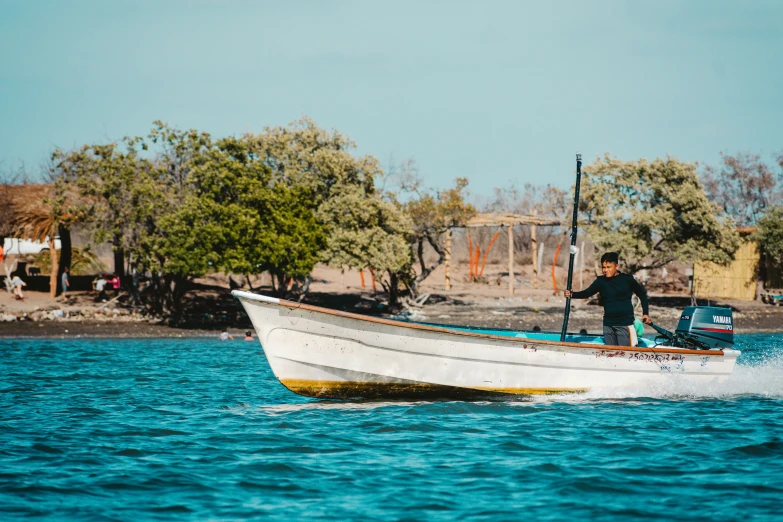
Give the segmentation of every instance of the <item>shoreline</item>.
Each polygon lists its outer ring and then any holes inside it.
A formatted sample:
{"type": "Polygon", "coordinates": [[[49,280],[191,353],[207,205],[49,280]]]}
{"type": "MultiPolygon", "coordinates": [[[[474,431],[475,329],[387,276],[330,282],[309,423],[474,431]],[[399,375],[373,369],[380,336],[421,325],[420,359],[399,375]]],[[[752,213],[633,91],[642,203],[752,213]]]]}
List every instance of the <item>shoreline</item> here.
{"type": "MultiPolygon", "coordinates": [[[[105,303],[96,303],[94,292],[70,292],[68,299],[53,299],[41,292],[28,292],[25,302],[14,301],[9,294],[0,292],[0,338],[216,338],[225,327],[235,338],[254,328],[240,303],[231,296],[228,279],[215,274],[195,282],[187,295],[185,310],[186,324],[174,327],[127,306],[125,293],[105,303]],[[14,320],[2,320],[12,315],[14,320]]],[[[528,278],[522,278],[512,297],[502,285],[468,283],[455,272],[451,291],[446,291],[439,282],[442,274],[436,274],[423,282],[420,291],[426,303],[400,315],[384,313],[385,294],[363,287],[356,272],[346,273],[343,281],[341,271],[319,265],[305,302],[311,305],[369,316],[448,325],[481,327],[491,329],[532,330],[537,326],[546,331],[561,332],[565,300],[542,283],[536,289],[528,278]]],[[[699,305],[729,307],[733,310],[735,334],[766,333],[783,333],[783,307],[748,301],[698,298],[699,305]]],[[[692,303],[688,295],[650,292],[650,312],[654,323],[673,331],[683,309],[692,303]]],[[[585,328],[589,333],[602,334],[603,308],[591,301],[575,300],[572,304],[568,330],[573,333],[585,328]]],[[[270,295],[271,288],[242,289],[270,295]]],[[[645,330],[646,337],[654,337],[656,332],[648,326],[645,330]]],[[[500,270],[490,265],[489,270],[500,270]]]]}
{"type": "MultiPolygon", "coordinates": [[[[87,338],[134,339],[162,339],[166,338],[217,339],[223,328],[209,325],[198,327],[175,327],[162,324],[151,324],[147,322],[81,321],[27,321],[0,324],[0,339],[30,338],[53,339],[87,338]]],[[[516,313],[510,311],[478,310],[469,306],[473,310],[425,310],[426,314],[410,316],[410,322],[421,322],[518,330],[531,330],[535,325],[546,331],[559,332],[562,322],[562,312],[556,314],[551,311],[527,311],[516,313]]],[[[737,335],[783,333],[783,326],[777,321],[778,317],[768,317],[775,322],[755,321],[749,317],[738,317],[735,321],[737,335]]],[[[572,311],[568,332],[577,332],[583,328],[592,333],[601,334],[601,317],[597,314],[576,313],[572,311]]],[[[252,330],[254,338],[257,334],[251,325],[231,326],[226,330],[238,340],[244,337],[245,331],[252,330]]],[[[676,323],[667,317],[661,317],[661,323],[665,328],[672,329],[676,323]]],[[[648,326],[644,334],[649,337],[656,334],[648,326]]],[[[381,315],[387,319],[399,319],[392,315],[381,315]]]]}

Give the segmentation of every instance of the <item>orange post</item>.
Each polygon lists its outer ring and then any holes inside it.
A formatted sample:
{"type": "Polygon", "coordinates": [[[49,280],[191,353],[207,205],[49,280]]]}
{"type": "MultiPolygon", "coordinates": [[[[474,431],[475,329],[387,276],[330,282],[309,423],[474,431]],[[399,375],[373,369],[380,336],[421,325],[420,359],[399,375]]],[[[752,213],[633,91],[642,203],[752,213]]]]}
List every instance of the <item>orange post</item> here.
{"type": "Polygon", "coordinates": [[[361,287],[364,288],[365,286],[365,280],[363,272],[363,270],[360,270],[361,287]]]}
{"type": "Polygon", "coordinates": [[[470,280],[472,280],[474,276],[473,269],[473,256],[472,239],[470,235],[471,234],[468,234],[469,252],[469,276],[470,280]]]}
{"type": "Polygon", "coordinates": [[[483,275],[489,251],[490,251],[494,243],[498,237],[500,233],[500,231],[498,231],[493,237],[490,242],[486,250],[485,251],[481,268],[479,272],[479,276],[483,275]]]}
{"type": "Polygon", "coordinates": [[[372,268],[367,269],[369,270],[371,277],[371,283],[373,292],[375,292],[377,291],[376,284],[376,280],[374,274],[374,270],[373,272],[372,268]]]}

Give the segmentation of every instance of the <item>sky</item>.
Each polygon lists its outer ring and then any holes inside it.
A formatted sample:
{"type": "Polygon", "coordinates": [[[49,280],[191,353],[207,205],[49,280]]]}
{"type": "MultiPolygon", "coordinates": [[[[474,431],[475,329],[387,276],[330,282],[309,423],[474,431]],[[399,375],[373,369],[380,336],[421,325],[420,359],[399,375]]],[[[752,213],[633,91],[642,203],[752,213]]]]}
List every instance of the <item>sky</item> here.
{"type": "Polygon", "coordinates": [[[775,1],[469,1],[242,1],[238,0],[140,1],[54,1],[0,0],[0,160],[6,168],[22,165],[34,173],[52,150],[146,134],[158,118],[180,128],[195,128],[215,136],[238,135],[288,123],[308,114],[321,126],[348,134],[358,145],[357,154],[374,154],[384,166],[413,157],[427,186],[444,189],[457,177],[469,177],[472,194],[492,194],[493,188],[530,183],[568,187],[573,183],[574,153],[581,150],[587,162],[607,152],[624,160],[670,156],[715,166],[722,152],[750,151],[769,160],[783,149],[783,2],[775,1]]]}

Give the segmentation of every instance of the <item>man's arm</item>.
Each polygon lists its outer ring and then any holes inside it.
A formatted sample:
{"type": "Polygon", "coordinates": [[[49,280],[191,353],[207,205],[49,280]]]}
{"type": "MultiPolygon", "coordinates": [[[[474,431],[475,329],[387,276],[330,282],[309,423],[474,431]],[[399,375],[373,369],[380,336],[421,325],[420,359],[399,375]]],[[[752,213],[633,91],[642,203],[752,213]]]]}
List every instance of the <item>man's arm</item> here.
{"type": "Polygon", "coordinates": [[[631,286],[632,291],[638,296],[641,302],[643,314],[643,320],[647,325],[652,323],[649,313],[648,296],[646,290],[635,278],[631,277],[632,281],[631,286]]]}
{"type": "MultiPolygon", "coordinates": [[[[570,291],[570,297],[578,299],[585,299],[590,297],[594,295],[600,291],[600,286],[597,278],[588,288],[582,291],[570,291]]],[[[564,293],[565,297],[569,297],[569,292],[567,289],[564,293]]]]}

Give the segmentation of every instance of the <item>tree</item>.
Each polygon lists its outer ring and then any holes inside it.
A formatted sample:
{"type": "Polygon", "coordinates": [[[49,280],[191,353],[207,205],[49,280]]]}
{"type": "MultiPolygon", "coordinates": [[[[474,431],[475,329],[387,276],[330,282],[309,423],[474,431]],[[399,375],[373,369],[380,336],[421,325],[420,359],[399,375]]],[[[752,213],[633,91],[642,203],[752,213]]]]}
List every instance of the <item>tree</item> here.
{"type": "MultiPolygon", "coordinates": [[[[57,179],[53,185],[31,185],[40,189],[20,191],[13,205],[13,210],[9,220],[9,227],[14,236],[39,242],[47,243],[50,257],[50,294],[53,298],[57,295],[58,283],[58,275],[62,273],[63,265],[59,263],[55,240],[59,232],[68,231],[73,224],[81,219],[82,215],[73,205],[74,194],[66,184],[57,179]]],[[[61,238],[61,247],[65,242],[67,257],[70,264],[70,243],[68,235],[64,242],[61,238]]]]}
{"type": "Polygon", "coordinates": [[[156,180],[163,185],[162,190],[173,203],[182,204],[191,191],[191,175],[193,168],[204,160],[204,155],[213,148],[213,140],[209,134],[192,129],[183,131],[172,127],[159,120],[153,121],[153,127],[147,137],[147,143],[137,138],[132,141],[140,143],[144,151],[149,147],[158,148],[158,153],[154,159],[156,180]]]}
{"type": "Polygon", "coordinates": [[[255,145],[250,139],[227,138],[218,142],[203,164],[198,166],[194,174],[196,193],[224,207],[235,204],[223,225],[234,234],[226,244],[223,258],[218,261],[218,267],[230,272],[248,274],[268,270],[278,281],[278,288],[282,291],[288,278],[305,279],[313,269],[325,244],[325,226],[317,220],[312,202],[313,194],[309,186],[292,182],[285,177],[274,175],[265,158],[253,152],[255,145]]]}
{"type": "MultiPolygon", "coordinates": [[[[151,247],[160,244],[160,224],[168,216],[181,208],[175,196],[177,183],[170,181],[173,176],[167,163],[150,158],[148,141],[137,137],[127,137],[115,143],[85,145],[73,151],[56,150],[53,156],[52,177],[79,195],[75,208],[86,218],[83,223],[95,242],[111,241],[114,255],[114,268],[118,275],[124,276],[126,262],[140,272],[150,271],[152,284],[148,306],[150,312],[158,314],[171,310],[173,288],[163,283],[164,275],[159,271],[163,264],[158,252],[151,247]]],[[[177,133],[164,134],[170,129],[158,123],[151,134],[153,139],[172,138],[167,143],[176,142],[177,133]]],[[[161,147],[164,156],[167,148],[161,147]]]]}
{"type": "Polygon", "coordinates": [[[412,293],[416,293],[418,285],[445,261],[445,233],[448,228],[465,225],[469,219],[475,215],[476,209],[466,201],[468,178],[456,178],[454,187],[440,191],[426,190],[419,177],[413,176],[403,181],[401,189],[413,196],[402,206],[413,224],[412,234],[409,240],[419,264],[419,273],[411,280],[410,287],[412,293]],[[438,259],[428,267],[424,257],[424,245],[426,241],[438,255],[438,259]]]}
{"type": "Polygon", "coordinates": [[[327,185],[334,187],[362,176],[361,169],[368,161],[358,167],[345,150],[349,143],[335,133],[331,145],[320,130],[311,125],[289,133],[279,132],[279,141],[251,136],[213,141],[209,135],[195,130],[177,130],[158,120],[146,139],[128,138],[106,145],[87,145],[71,153],[57,152],[57,167],[66,181],[78,189],[84,209],[92,216],[91,227],[95,241],[110,239],[114,243],[115,257],[125,258],[137,272],[150,274],[151,282],[147,303],[152,313],[169,315],[175,322],[181,317],[181,300],[193,279],[213,270],[247,273],[268,270],[278,279],[281,289],[289,278],[306,279],[325,245],[324,225],[315,218],[316,206],[330,194],[322,188],[327,185]],[[274,151],[280,158],[267,157],[268,150],[274,151]],[[259,147],[259,140],[270,147],[259,147]]]}
{"type": "Polygon", "coordinates": [[[248,144],[248,154],[268,168],[271,174],[270,185],[275,188],[274,211],[264,213],[274,230],[280,230],[280,235],[270,251],[274,254],[269,260],[269,269],[276,273],[281,282],[285,275],[305,279],[326,246],[326,223],[331,222],[320,209],[335,195],[358,194],[373,194],[375,178],[382,174],[378,161],[372,156],[354,157],[351,153],[356,145],[349,137],[336,131],[329,132],[321,128],[310,118],[306,117],[283,127],[265,128],[261,134],[246,134],[242,141],[248,144]]]}
{"type": "Polygon", "coordinates": [[[305,187],[274,179],[272,171],[263,158],[251,152],[252,144],[248,140],[230,137],[217,141],[194,156],[181,182],[169,186],[177,189],[171,196],[176,200],[183,198],[174,211],[167,214],[159,221],[159,231],[148,236],[146,249],[153,257],[148,265],[164,274],[164,283],[171,286],[171,309],[179,309],[178,303],[193,278],[205,275],[211,270],[245,274],[269,271],[278,282],[278,287],[282,292],[289,278],[306,279],[312,270],[324,245],[324,226],[317,221],[311,204],[312,194],[305,187]]]}
{"type": "Polygon", "coordinates": [[[607,156],[584,168],[582,209],[589,221],[587,232],[600,248],[619,252],[629,272],[634,273],[640,270],[659,268],[673,261],[689,263],[706,260],[722,264],[730,263],[739,244],[739,237],[730,218],[722,217],[716,204],[710,202],[697,174],[695,164],[680,162],[674,158],[625,162],[607,156]]]}
{"type": "Polygon", "coordinates": [[[95,242],[111,241],[114,255],[114,269],[119,276],[123,277],[126,254],[138,245],[138,239],[147,221],[159,215],[161,211],[160,205],[154,202],[157,195],[159,204],[161,195],[156,184],[153,163],[140,155],[140,150],[146,150],[146,144],[138,138],[125,138],[119,143],[85,145],[78,149],[68,152],[57,149],[53,155],[53,176],[80,195],[76,208],[80,214],[89,217],[84,224],[95,242]]]}
{"type": "Polygon", "coordinates": [[[783,264],[783,206],[777,206],[769,207],[763,215],[757,220],[757,229],[752,238],[760,243],[765,253],[777,264],[783,264]]]}
{"type": "Polygon", "coordinates": [[[312,195],[311,206],[316,208],[329,197],[332,192],[346,185],[362,185],[368,193],[374,189],[374,180],[382,171],[376,158],[371,156],[355,157],[349,153],[357,147],[347,135],[335,131],[329,132],[321,128],[310,118],[305,117],[286,126],[267,128],[260,134],[248,134],[242,139],[249,143],[249,152],[270,168],[273,181],[286,185],[302,187],[312,195]]]}
{"type": "Polygon", "coordinates": [[[324,261],[334,266],[348,266],[361,270],[368,267],[376,273],[388,275],[388,282],[381,277],[381,283],[389,296],[389,305],[392,309],[398,305],[399,284],[408,280],[407,276],[411,273],[411,259],[408,239],[412,232],[412,223],[408,215],[403,212],[395,202],[384,199],[376,192],[366,193],[363,187],[356,185],[351,185],[334,194],[319,208],[318,217],[327,227],[328,235],[323,256],[324,261]]]}
{"type": "Polygon", "coordinates": [[[710,199],[718,204],[726,214],[734,218],[738,226],[749,226],[755,224],[772,201],[776,201],[781,195],[776,189],[777,181],[770,168],[761,160],[759,155],[741,152],[733,156],[721,152],[722,164],[719,168],[706,167],[704,175],[704,185],[710,199]]]}

